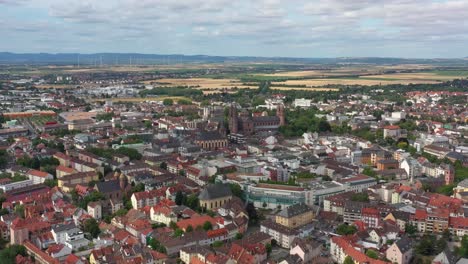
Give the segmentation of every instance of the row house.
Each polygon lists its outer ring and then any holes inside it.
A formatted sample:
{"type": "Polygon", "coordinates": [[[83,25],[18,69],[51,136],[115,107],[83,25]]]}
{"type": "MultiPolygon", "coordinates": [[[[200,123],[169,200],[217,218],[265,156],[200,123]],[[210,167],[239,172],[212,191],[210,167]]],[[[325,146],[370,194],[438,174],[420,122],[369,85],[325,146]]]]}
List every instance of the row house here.
{"type": "Polygon", "coordinates": [[[439,159],[443,159],[450,151],[450,149],[436,145],[431,144],[424,147],[423,152],[427,153],[436,157],[439,159]]]}
{"type": "Polygon", "coordinates": [[[260,231],[267,234],[277,241],[278,245],[284,248],[290,248],[293,242],[296,237],[300,237],[301,233],[300,230],[286,227],[282,225],[276,223],[270,220],[266,220],[268,221],[263,221],[261,224],[260,231]]]}
{"type": "Polygon", "coordinates": [[[451,184],[454,182],[455,176],[455,170],[453,166],[449,164],[442,164],[438,165],[438,166],[429,162],[426,162],[422,164],[422,173],[426,175],[427,176],[435,178],[440,178],[444,179],[445,184],[451,184]]]}
{"type": "Polygon", "coordinates": [[[427,232],[441,233],[449,228],[449,217],[450,215],[448,210],[439,209],[439,210],[428,211],[417,209],[414,215],[412,215],[410,219],[410,223],[417,227],[418,231],[422,233],[427,232]]]}
{"type": "Polygon", "coordinates": [[[374,228],[379,226],[380,224],[380,218],[381,220],[380,214],[378,209],[374,208],[364,207],[366,208],[362,208],[361,213],[361,220],[365,223],[367,227],[374,228]]]}
{"type": "Polygon", "coordinates": [[[45,180],[51,180],[53,179],[53,175],[49,173],[33,169],[30,169],[26,174],[26,175],[29,179],[33,181],[33,184],[40,184],[45,182],[45,180]]]}
{"type": "Polygon", "coordinates": [[[140,209],[146,206],[154,206],[163,199],[165,199],[166,195],[165,197],[166,188],[165,187],[160,189],[156,189],[149,191],[137,192],[132,194],[131,199],[132,207],[135,209],[140,209]]]}
{"type": "Polygon", "coordinates": [[[451,234],[460,237],[464,237],[462,236],[468,235],[468,218],[466,217],[450,217],[449,220],[449,230],[451,234]]]}
{"type": "Polygon", "coordinates": [[[354,242],[346,237],[333,237],[330,241],[330,253],[333,260],[338,263],[343,263],[348,256],[357,264],[389,264],[390,262],[374,259],[367,256],[363,250],[360,250],[354,246],[354,242]]]}
{"type": "Polygon", "coordinates": [[[78,159],[86,162],[93,163],[99,166],[101,166],[105,165],[105,160],[101,157],[89,152],[81,150],[81,151],[78,152],[78,159]]]}

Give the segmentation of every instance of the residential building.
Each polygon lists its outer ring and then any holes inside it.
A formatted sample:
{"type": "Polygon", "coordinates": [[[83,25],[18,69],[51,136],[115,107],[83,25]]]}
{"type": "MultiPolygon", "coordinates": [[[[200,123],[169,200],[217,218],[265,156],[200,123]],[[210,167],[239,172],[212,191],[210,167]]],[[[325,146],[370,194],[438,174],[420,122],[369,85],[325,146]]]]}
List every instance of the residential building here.
{"type": "Polygon", "coordinates": [[[402,237],[402,238],[392,244],[386,251],[386,258],[392,262],[393,263],[403,264],[407,264],[411,262],[410,261],[413,255],[413,246],[409,238],[405,237],[402,237]]]}
{"type": "Polygon", "coordinates": [[[313,221],[316,212],[310,207],[303,203],[295,204],[285,208],[280,211],[275,217],[276,223],[285,226],[289,228],[296,228],[310,223],[313,221]]]}

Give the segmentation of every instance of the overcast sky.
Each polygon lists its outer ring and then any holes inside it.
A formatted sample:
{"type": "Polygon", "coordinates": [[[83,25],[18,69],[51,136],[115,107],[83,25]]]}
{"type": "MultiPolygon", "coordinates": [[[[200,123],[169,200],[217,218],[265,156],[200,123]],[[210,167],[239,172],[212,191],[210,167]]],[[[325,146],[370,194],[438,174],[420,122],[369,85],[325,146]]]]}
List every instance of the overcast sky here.
{"type": "Polygon", "coordinates": [[[0,51],[23,52],[79,52],[84,53],[107,52],[134,52],[139,53],[228,55],[312,57],[360,57],[364,56],[445,58],[468,56],[468,0],[288,0],[0,0],[0,51]]]}

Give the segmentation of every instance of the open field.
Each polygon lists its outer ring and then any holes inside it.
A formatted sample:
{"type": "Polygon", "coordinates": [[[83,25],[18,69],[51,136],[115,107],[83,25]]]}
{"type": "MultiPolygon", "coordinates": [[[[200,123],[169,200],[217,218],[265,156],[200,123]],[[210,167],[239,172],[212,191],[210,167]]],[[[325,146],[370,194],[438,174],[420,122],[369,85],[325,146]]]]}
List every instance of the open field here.
{"type": "Polygon", "coordinates": [[[368,86],[375,85],[401,84],[411,84],[409,83],[418,84],[426,84],[436,83],[439,81],[434,80],[412,79],[405,80],[373,79],[369,79],[366,75],[366,78],[340,78],[332,79],[334,78],[320,79],[314,79],[292,80],[288,80],[284,82],[277,82],[273,83],[273,87],[276,84],[281,85],[279,84],[284,84],[292,86],[298,86],[305,85],[308,87],[321,87],[327,85],[364,85],[368,86]]]}
{"type": "Polygon", "coordinates": [[[157,97],[153,97],[135,98],[117,98],[107,99],[105,98],[93,99],[90,101],[97,102],[99,101],[102,102],[109,100],[112,100],[112,102],[137,102],[156,101],[162,101],[165,99],[171,99],[175,101],[182,100],[188,100],[190,101],[191,99],[186,97],[180,96],[161,96],[157,97]]]}
{"type": "Polygon", "coordinates": [[[334,76],[338,76],[358,74],[361,72],[352,72],[346,71],[340,72],[336,71],[324,70],[311,70],[309,71],[296,71],[280,72],[269,74],[255,74],[260,76],[281,77],[315,77],[334,76]]]}
{"type": "Polygon", "coordinates": [[[65,85],[57,84],[45,84],[43,85],[36,85],[35,87],[39,89],[65,89],[74,88],[78,85],[69,85],[63,84],[65,85]]]}
{"type": "Polygon", "coordinates": [[[336,91],[340,90],[338,88],[318,87],[311,88],[305,87],[289,87],[273,86],[269,88],[273,90],[297,90],[314,91],[336,91]]]}
{"type": "Polygon", "coordinates": [[[443,81],[455,79],[457,78],[468,77],[468,71],[466,75],[461,75],[460,72],[454,72],[453,75],[450,75],[450,72],[442,72],[445,74],[440,74],[437,72],[429,72],[427,73],[407,73],[389,74],[366,76],[364,77],[367,79],[380,79],[403,80],[428,80],[443,81]]]}
{"type": "Polygon", "coordinates": [[[155,80],[147,81],[143,83],[148,84],[154,82],[158,83],[162,86],[186,86],[193,87],[199,89],[225,89],[223,88],[231,89],[235,87],[240,88],[259,88],[254,86],[246,86],[242,84],[239,80],[231,79],[223,79],[201,78],[179,79],[171,79],[168,78],[164,79],[155,80]]]}

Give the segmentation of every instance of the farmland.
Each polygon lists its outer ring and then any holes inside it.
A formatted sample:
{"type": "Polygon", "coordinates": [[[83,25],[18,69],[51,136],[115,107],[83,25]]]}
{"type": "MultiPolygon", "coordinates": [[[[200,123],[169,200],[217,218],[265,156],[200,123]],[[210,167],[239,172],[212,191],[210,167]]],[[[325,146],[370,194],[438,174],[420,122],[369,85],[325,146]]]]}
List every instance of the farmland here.
{"type": "Polygon", "coordinates": [[[148,97],[140,98],[136,97],[122,98],[102,99],[94,99],[90,101],[97,102],[102,102],[110,100],[113,102],[141,102],[158,101],[162,101],[165,99],[171,99],[175,101],[182,100],[189,100],[190,102],[190,98],[185,97],[181,96],[162,96],[158,97],[148,97]]]}

